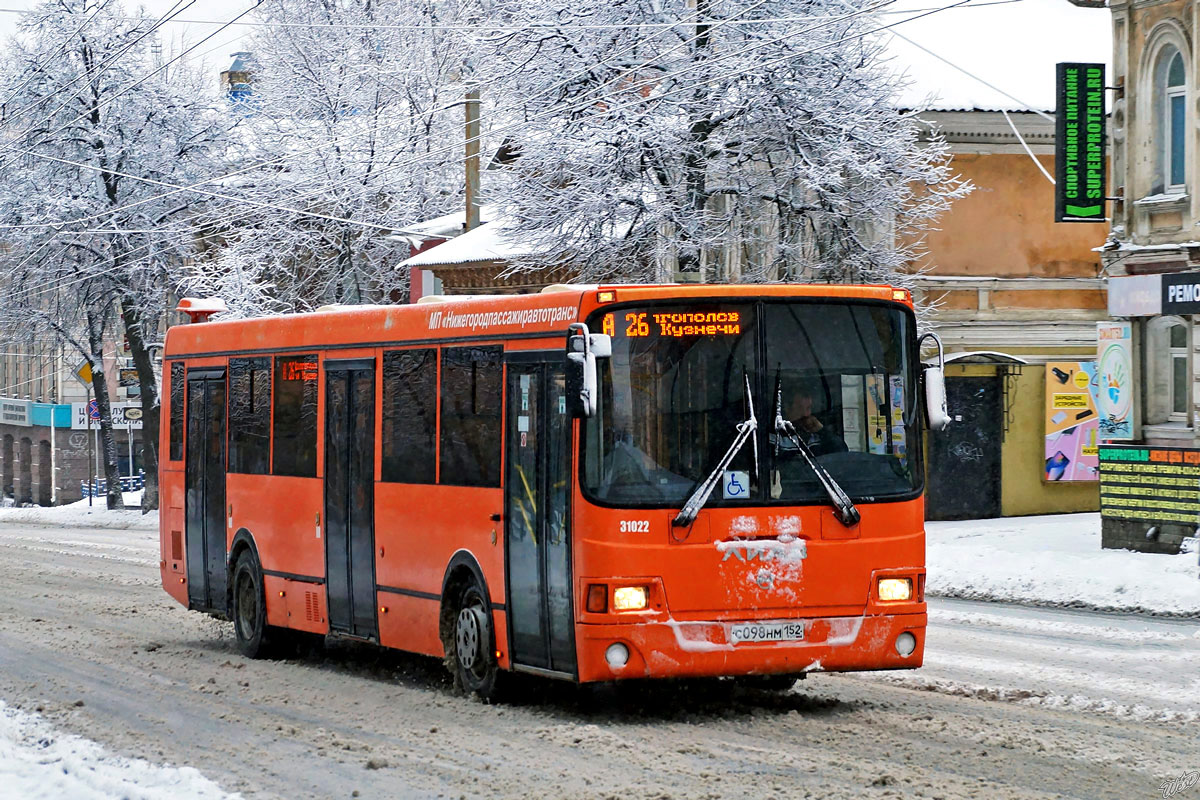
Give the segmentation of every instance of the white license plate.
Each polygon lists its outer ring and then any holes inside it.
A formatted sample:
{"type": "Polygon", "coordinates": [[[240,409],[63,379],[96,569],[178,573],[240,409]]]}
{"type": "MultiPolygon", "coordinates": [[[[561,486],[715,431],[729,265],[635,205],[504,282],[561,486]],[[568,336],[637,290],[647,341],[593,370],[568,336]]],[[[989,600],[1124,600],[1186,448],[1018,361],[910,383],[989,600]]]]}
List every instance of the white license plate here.
{"type": "Polygon", "coordinates": [[[782,622],[778,623],[746,623],[734,624],[729,627],[728,635],[730,643],[734,644],[764,642],[799,641],[804,639],[804,626],[802,622],[782,622]]]}

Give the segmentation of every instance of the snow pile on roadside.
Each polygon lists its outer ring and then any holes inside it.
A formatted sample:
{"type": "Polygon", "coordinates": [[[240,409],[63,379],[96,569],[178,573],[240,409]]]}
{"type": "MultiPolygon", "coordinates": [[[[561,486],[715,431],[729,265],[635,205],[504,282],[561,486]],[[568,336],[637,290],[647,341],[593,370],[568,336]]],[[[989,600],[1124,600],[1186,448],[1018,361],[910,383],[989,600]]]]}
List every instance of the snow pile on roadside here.
{"type": "Polygon", "coordinates": [[[928,594],[973,599],[1179,615],[1200,615],[1200,579],[1196,553],[1171,556],[1101,549],[1099,513],[945,522],[927,522],[927,590],[928,594]]]}
{"type": "Polygon", "coordinates": [[[111,756],[98,744],[73,735],[61,734],[40,717],[8,706],[0,700],[0,797],[25,800],[69,798],[76,800],[203,800],[216,799],[233,800],[241,796],[226,793],[193,768],[155,765],[143,760],[111,756]]]}
{"type": "Polygon", "coordinates": [[[108,511],[103,497],[94,498],[91,507],[86,498],[71,504],[53,507],[0,508],[0,523],[16,523],[81,528],[124,529],[154,530],[158,528],[158,513],[142,514],[140,510],[141,491],[122,493],[126,509],[119,511],[108,511]]]}

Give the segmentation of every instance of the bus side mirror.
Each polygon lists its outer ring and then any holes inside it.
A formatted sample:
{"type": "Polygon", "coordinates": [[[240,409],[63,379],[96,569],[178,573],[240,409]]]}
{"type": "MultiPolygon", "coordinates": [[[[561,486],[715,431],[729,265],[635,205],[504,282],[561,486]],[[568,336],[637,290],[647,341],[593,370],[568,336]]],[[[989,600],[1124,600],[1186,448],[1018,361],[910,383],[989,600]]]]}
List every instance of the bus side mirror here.
{"type": "Polygon", "coordinates": [[[570,413],[576,417],[592,417],[596,414],[598,395],[598,373],[596,358],[611,357],[611,338],[605,334],[591,334],[584,323],[572,323],[568,329],[566,360],[566,380],[567,398],[570,413]]]}
{"type": "Polygon", "coordinates": [[[944,431],[949,424],[950,418],[947,407],[946,393],[944,373],[942,367],[929,367],[924,370],[925,398],[927,422],[931,431],[944,431]]]}
{"type": "Polygon", "coordinates": [[[920,337],[918,341],[918,353],[922,342],[927,338],[931,338],[937,347],[937,365],[927,367],[923,370],[926,419],[929,429],[933,431],[944,431],[951,421],[947,406],[947,402],[944,371],[944,353],[942,343],[935,333],[929,332],[920,337]]]}

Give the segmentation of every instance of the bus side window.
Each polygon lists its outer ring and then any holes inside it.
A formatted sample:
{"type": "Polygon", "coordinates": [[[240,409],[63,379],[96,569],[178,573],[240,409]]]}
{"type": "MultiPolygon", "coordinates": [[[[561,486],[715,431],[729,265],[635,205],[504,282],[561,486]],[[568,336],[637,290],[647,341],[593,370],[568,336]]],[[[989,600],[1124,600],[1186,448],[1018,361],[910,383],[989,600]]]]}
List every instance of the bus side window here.
{"type": "Polygon", "coordinates": [[[185,365],[181,362],[176,361],[171,363],[170,378],[170,390],[169,461],[182,461],[184,456],[184,401],[185,379],[185,365]]]}
{"type": "Polygon", "coordinates": [[[433,484],[435,480],[436,456],[437,350],[430,349],[389,351],[383,354],[382,449],[382,480],[388,482],[433,484]]]}
{"type": "Polygon", "coordinates": [[[318,356],[313,354],[275,358],[273,439],[274,443],[272,474],[302,477],[316,477],[318,375],[318,356]]]}
{"type": "Polygon", "coordinates": [[[228,419],[229,431],[228,472],[244,474],[267,474],[269,470],[271,376],[269,358],[231,358],[229,362],[229,380],[228,419]]]}
{"type": "Polygon", "coordinates": [[[442,350],[440,479],[443,484],[498,487],[500,483],[501,455],[502,347],[448,347],[442,350]]]}

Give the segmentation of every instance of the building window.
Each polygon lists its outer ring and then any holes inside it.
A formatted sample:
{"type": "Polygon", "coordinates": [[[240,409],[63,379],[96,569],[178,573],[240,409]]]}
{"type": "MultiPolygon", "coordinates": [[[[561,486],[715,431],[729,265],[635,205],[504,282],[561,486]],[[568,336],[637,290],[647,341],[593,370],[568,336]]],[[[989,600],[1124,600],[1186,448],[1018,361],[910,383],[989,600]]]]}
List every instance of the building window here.
{"type": "Polygon", "coordinates": [[[1155,98],[1156,137],[1158,144],[1159,179],[1153,191],[1175,194],[1186,192],[1186,98],[1187,94],[1186,77],[1186,67],[1183,56],[1177,48],[1168,46],[1160,53],[1155,71],[1155,98]]]}
{"type": "Polygon", "coordinates": [[[1183,323],[1172,324],[1169,331],[1170,385],[1171,408],[1169,418],[1173,421],[1187,421],[1189,416],[1189,397],[1190,369],[1188,363],[1188,335],[1187,326],[1183,323]]]}
{"type": "Polygon", "coordinates": [[[1144,419],[1146,424],[1182,423],[1186,426],[1190,422],[1192,370],[1190,353],[1191,325],[1188,319],[1175,316],[1153,318],[1147,322],[1143,363],[1146,383],[1143,396],[1145,412],[1144,419]]]}

